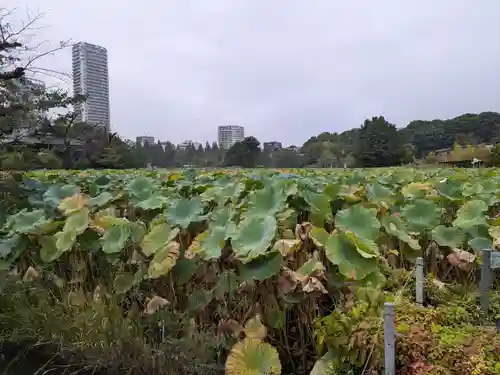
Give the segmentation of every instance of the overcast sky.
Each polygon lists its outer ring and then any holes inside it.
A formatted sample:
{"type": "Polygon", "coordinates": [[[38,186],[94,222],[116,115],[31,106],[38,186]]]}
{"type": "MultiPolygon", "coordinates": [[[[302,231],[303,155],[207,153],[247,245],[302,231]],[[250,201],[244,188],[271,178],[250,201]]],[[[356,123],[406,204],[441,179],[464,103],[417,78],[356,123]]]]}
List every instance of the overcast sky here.
{"type": "MultiPolygon", "coordinates": [[[[366,117],[382,115],[400,127],[415,119],[451,118],[466,112],[500,111],[500,0],[341,0],[149,0],[141,2],[129,0],[3,0],[19,6],[18,17],[22,18],[24,9],[47,12],[42,24],[51,26],[39,31],[37,37],[56,44],[61,40],[85,41],[104,46],[108,49],[112,129],[129,139],[139,135],[151,135],[161,140],[182,141],[214,141],[219,124],[242,124],[246,134],[256,136],[261,142],[273,140],[300,145],[311,136],[324,132],[338,132],[360,126],[366,117]]],[[[71,70],[71,52],[67,50],[44,59],[40,65],[67,72],[71,70]]]]}

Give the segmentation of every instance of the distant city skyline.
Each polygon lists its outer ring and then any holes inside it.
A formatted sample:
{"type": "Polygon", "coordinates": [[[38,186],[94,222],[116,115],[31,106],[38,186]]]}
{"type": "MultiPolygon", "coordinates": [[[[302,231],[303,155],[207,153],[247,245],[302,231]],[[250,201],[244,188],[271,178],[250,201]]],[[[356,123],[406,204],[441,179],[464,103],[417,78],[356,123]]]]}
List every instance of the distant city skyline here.
{"type": "Polygon", "coordinates": [[[79,42],[73,45],[72,50],[73,90],[75,95],[85,95],[87,98],[85,102],[77,105],[75,109],[77,114],[77,120],[86,122],[93,125],[103,126],[110,130],[110,110],[109,87],[108,57],[106,48],[85,42],[79,42]]]}

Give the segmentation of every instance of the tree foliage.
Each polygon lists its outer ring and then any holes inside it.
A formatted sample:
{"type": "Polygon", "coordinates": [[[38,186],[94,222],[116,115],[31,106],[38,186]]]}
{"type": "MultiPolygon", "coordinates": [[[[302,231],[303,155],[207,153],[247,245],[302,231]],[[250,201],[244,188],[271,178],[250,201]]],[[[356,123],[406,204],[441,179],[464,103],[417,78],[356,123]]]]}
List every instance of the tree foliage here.
{"type": "Polygon", "coordinates": [[[356,148],[357,148],[356,157],[359,166],[366,167],[379,167],[396,165],[401,162],[403,155],[403,151],[401,146],[400,137],[395,126],[386,121],[382,115],[381,117],[374,117],[370,120],[365,120],[364,124],[361,128],[356,148]]]}

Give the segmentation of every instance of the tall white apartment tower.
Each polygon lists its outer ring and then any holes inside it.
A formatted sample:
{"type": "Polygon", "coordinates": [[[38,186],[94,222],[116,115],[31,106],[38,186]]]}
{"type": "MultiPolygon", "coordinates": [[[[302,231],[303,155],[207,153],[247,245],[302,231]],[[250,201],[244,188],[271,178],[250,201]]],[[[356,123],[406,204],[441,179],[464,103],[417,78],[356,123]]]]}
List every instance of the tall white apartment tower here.
{"type": "Polygon", "coordinates": [[[107,50],[103,47],[84,42],[79,42],[74,45],[72,50],[73,90],[75,95],[82,94],[87,97],[86,102],[76,106],[77,120],[98,126],[105,126],[109,131],[110,125],[109,79],[108,74],[108,61],[107,50]]]}
{"type": "Polygon", "coordinates": [[[223,126],[218,126],[218,141],[220,149],[228,149],[236,143],[244,140],[244,127],[236,125],[227,125],[223,126]]]}

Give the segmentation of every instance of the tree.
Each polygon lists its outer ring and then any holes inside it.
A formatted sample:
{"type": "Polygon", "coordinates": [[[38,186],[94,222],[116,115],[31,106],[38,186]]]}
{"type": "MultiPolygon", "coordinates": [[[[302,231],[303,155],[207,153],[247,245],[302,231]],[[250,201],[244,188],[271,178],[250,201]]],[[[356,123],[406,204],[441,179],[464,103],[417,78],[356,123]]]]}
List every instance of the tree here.
{"type": "Polygon", "coordinates": [[[250,136],[245,138],[242,142],[238,142],[233,145],[227,152],[225,156],[224,163],[225,166],[238,166],[246,168],[251,168],[256,167],[258,162],[261,151],[260,146],[260,142],[254,137],[250,136]]]}
{"type": "Polygon", "coordinates": [[[400,164],[403,156],[403,152],[400,137],[395,126],[387,121],[382,117],[374,117],[370,120],[365,120],[364,124],[361,128],[357,145],[356,159],[359,166],[364,167],[385,167],[400,164]]]}

